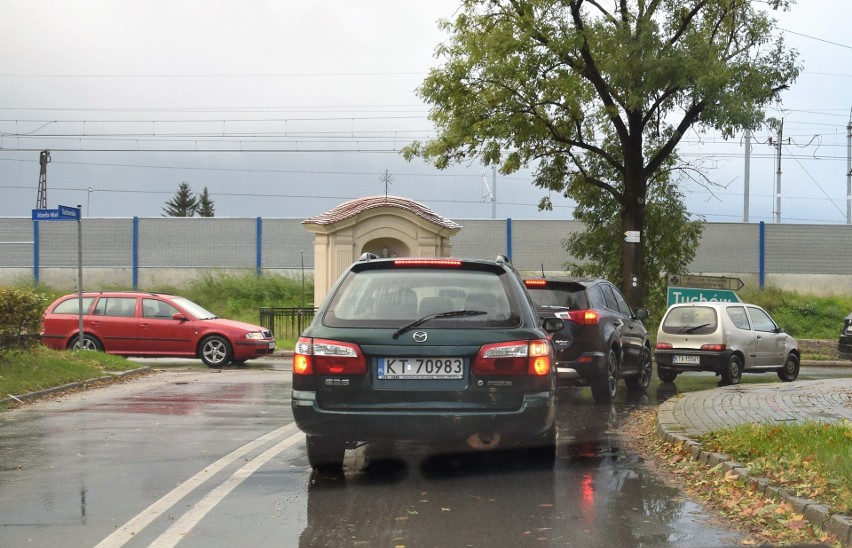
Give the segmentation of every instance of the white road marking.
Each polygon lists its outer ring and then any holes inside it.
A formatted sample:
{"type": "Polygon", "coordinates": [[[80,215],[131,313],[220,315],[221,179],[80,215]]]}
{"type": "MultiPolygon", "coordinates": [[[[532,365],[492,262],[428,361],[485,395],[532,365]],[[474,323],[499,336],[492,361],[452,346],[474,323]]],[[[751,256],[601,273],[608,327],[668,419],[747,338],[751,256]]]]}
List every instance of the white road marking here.
{"type": "MultiPolygon", "coordinates": [[[[228,454],[193,476],[159,499],[115,531],[98,544],[94,548],[118,548],[123,546],[131,540],[143,529],[207,480],[238,459],[261,446],[296,429],[295,424],[292,423],[268,433],[250,442],[228,454]]],[[[304,439],[300,434],[289,437],[278,445],[291,444],[294,438],[304,439]]]]}
{"type": "Polygon", "coordinates": [[[148,548],[171,548],[178,544],[203,518],[235,488],[246,479],[250,477],[255,471],[288,447],[304,440],[304,434],[297,433],[279,443],[252,460],[237,471],[229,478],[205,496],[170,527],[163,534],[150,544],[148,548]]]}

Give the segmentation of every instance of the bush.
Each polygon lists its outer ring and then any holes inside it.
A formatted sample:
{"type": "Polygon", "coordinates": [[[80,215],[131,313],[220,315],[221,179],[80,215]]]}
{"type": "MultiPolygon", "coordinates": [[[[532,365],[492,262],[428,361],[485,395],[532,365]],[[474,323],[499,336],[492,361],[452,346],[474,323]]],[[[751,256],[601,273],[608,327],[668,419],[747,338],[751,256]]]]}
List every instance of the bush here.
{"type": "Polygon", "coordinates": [[[37,342],[40,328],[42,313],[45,305],[43,297],[36,293],[31,289],[12,287],[0,287],[0,349],[8,349],[26,347],[37,342]]]}

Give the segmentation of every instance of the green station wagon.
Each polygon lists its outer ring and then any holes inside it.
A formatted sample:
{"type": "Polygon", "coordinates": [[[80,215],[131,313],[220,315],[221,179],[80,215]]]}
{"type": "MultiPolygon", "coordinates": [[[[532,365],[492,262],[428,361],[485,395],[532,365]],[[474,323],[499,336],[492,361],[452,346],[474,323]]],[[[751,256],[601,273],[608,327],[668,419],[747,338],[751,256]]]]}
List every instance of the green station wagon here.
{"type": "Polygon", "coordinates": [[[346,448],[377,441],[425,442],[483,450],[521,447],[539,457],[554,460],[556,431],[555,420],[556,374],[549,332],[559,331],[563,321],[554,317],[542,322],[514,267],[503,257],[494,261],[435,258],[381,259],[366,253],[341,276],[296,345],[293,366],[292,408],[297,426],[306,434],[308,460],[314,468],[341,468],[346,448]]]}

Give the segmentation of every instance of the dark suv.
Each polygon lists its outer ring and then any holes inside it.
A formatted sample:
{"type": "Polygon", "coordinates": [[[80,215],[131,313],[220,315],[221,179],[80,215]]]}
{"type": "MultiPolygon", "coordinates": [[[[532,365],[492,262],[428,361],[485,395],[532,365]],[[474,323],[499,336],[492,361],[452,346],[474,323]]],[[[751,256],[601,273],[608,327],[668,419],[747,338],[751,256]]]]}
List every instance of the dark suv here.
{"type": "Polygon", "coordinates": [[[852,360],[852,313],[851,313],[845,317],[838,342],[837,348],[840,359],[852,360]]]}
{"type": "Polygon", "coordinates": [[[629,390],[642,392],[647,389],[651,378],[651,358],[649,337],[642,320],[648,318],[648,311],[644,308],[631,309],[618,289],[607,280],[583,278],[524,278],[523,280],[542,318],[556,317],[565,320],[563,329],[553,334],[552,339],[555,348],[558,379],[561,386],[590,386],[596,403],[608,403],[614,398],[618,380],[623,377],[629,390]]]}
{"type": "Polygon", "coordinates": [[[400,441],[458,444],[481,450],[520,446],[552,462],[555,450],[555,396],[557,388],[552,346],[547,333],[560,330],[563,322],[554,317],[542,322],[514,267],[503,257],[494,261],[439,258],[381,259],[366,253],[341,276],[296,345],[293,366],[292,409],[297,426],[305,432],[309,463],[316,468],[340,468],[345,450],[363,442],[400,441]]]}

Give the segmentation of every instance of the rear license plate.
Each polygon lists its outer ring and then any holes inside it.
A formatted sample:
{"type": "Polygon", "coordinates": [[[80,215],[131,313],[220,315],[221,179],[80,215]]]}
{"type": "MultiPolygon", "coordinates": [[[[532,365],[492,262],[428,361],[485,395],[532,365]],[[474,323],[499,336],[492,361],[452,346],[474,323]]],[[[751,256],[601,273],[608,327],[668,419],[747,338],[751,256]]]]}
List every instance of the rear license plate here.
{"type": "Polygon", "coordinates": [[[379,379],[387,380],[398,379],[461,379],[464,375],[464,358],[399,358],[377,358],[377,375],[379,379]]]}
{"type": "Polygon", "coordinates": [[[692,356],[674,355],[672,359],[672,364],[695,365],[700,365],[700,356],[692,356]]]}

